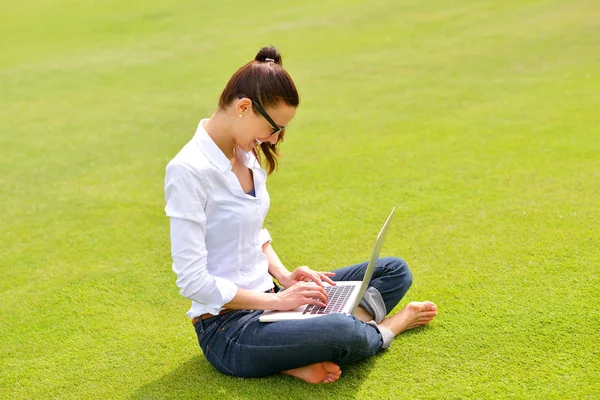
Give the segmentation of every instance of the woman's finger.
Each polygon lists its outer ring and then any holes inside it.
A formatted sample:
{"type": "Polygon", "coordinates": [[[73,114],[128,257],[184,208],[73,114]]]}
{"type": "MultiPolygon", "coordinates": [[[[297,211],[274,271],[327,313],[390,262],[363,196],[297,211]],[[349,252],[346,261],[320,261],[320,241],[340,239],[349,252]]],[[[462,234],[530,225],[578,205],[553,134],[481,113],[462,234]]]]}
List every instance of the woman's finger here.
{"type": "Polygon", "coordinates": [[[316,291],[311,291],[303,293],[304,296],[310,299],[318,299],[325,304],[329,301],[328,300],[327,294],[321,291],[315,290],[316,291]]]}
{"type": "Polygon", "coordinates": [[[316,299],[311,298],[306,300],[308,301],[304,304],[309,304],[314,305],[320,307],[326,307],[326,303],[324,303],[321,301],[316,299]]]}
{"type": "Polygon", "coordinates": [[[321,287],[324,287],[320,274],[316,272],[312,271],[311,272],[311,280],[315,283],[321,287]]]}
{"type": "Polygon", "coordinates": [[[326,293],[322,288],[318,287],[316,287],[302,292],[301,295],[308,300],[309,299],[317,299],[322,302],[326,304],[328,301],[328,297],[326,293]]]}
{"type": "Polygon", "coordinates": [[[317,298],[327,304],[328,298],[327,293],[323,288],[312,282],[311,283],[302,285],[302,286],[299,285],[297,290],[299,295],[305,298],[317,298]]]}
{"type": "Polygon", "coordinates": [[[328,273],[320,273],[322,280],[330,284],[330,285],[334,286],[337,284],[328,277],[335,275],[336,274],[328,273]],[[333,275],[330,275],[331,274],[333,275]]]}

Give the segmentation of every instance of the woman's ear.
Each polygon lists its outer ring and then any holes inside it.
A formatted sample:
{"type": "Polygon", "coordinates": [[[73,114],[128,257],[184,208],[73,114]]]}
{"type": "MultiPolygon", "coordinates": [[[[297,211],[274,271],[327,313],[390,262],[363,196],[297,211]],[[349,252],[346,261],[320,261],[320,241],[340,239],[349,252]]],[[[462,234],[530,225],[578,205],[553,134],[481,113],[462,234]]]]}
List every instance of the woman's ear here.
{"type": "Polygon", "coordinates": [[[252,101],[249,98],[243,97],[236,102],[235,107],[236,114],[239,115],[243,116],[247,111],[251,109],[252,105],[252,101]]]}

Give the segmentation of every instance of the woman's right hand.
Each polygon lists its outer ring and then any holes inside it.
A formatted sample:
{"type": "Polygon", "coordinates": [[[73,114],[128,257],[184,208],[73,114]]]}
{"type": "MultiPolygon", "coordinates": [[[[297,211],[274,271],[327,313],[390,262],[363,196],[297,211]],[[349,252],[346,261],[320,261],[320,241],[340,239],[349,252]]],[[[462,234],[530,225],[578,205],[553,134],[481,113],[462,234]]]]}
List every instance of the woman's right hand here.
{"type": "Polygon", "coordinates": [[[276,295],[278,298],[277,310],[284,311],[292,310],[303,305],[310,304],[322,307],[326,306],[328,299],[325,289],[313,282],[305,282],[301,281],[294,284],[285,290],[279,291],[276,295]]]}

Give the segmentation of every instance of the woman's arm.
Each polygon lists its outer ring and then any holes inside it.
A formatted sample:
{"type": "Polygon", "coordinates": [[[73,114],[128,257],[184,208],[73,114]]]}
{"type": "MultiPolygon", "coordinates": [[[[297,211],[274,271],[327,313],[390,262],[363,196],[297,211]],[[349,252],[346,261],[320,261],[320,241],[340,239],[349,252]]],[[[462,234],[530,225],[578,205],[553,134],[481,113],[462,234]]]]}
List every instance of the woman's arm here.
{"type": "MultiPolygon", "coordinates": [[[[291,310],[305,304],[312,304],[323,307],[327,301],[327,296],[323,288],[312,282],[298,282],[286,290],[278,293],[263,293],[242,289],[222,278],[211,276],[206,269],[206,250],[204,246],[204,231],[203,224],[183,219],[171,218],[171,231],[173,255],[173,268],[178,276],[177,283],[181,290],[181,294],[187,298],[215,308],[263,310],[291,310]]],[[[285,268],[271,248],[272,256],[278,261],[278,276],[285,281],[285,272],[291,275],[285,268]],[[279,271],[281,267],[284,271],[279,271]]]]}
{"type": "Polygon", "coordinates": [[[299,267],[292,272],[289,271],[282,263],[272,247],[270,241],[265,243],[264,242],[262,249],[268,260],[268,270],[271,275],[277,279],[284,288],[288,288],[299,282],[307,282],[311,281],[324,288],[323,280],[334,287],[335,283],[329,278],[336,274],[329,272],[320,272],[314,271],[305,266],[299,267]]]}
{"type": "Polygon", "coordinates": [[[311,282],[294,282],[291,278],[293,274],[288,271],[279,258],[272,247],[269,240],[263,244],[262,249],[268,260],[268,272],[279,281],[279,283],[287,289],[278,293],[260,293],[239,288],[234,298],[222,307],[233,309],[276,310],[291,310],[305,304],[313,304],[319,306],[324,306],[327,301],[327,296],[325,290],[320,286],[311,282]]]}
{"type": "Polygon", "coordinates": [[[223,306],[224,308],[235,309],[266,310],[282,310],[280,311],[292,310],[300,306],[307,304],[311,304],[319,306],[325,306],[327,301],[327,295],[323,288],[312,282],[298,282],[286,290],[275,293],[261,293],[238,288],[234,298],[223,306]]]}
{"type": "Polygon", "coordinates": [[[217,310],[235,297],[238,286],[226,279],[211,275],[207,269],[207,252],[205,240],[207,218],[204,209],[207,199],[203,189],[207,185],[203,184],[197,171],[185,163],[170,162],[166,169],[165,184],[165,196],[166,204],[165,211],[170,220],[171,251],[173,260],[173,270],[177,276],[177,285],[180,289],[180,293],[186,298],[217,310]]]}
{"type": "Polygon", "coordinates": [[[289,278],[291,274],[290,272],[283,264],[272,247],[270,241],[268,241],[263,244],[262,249],[263,252],[267,258],[268,262],[268,272],[286,289],[289,285],[289,278]]]}

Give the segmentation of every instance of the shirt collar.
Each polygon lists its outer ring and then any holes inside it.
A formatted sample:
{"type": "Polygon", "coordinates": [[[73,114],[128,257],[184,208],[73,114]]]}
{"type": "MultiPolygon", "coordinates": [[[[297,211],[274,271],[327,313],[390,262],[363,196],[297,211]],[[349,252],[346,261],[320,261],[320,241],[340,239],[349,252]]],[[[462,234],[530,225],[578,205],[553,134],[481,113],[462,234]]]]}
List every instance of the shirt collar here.
{"type": "MultiPolygon", "coordinates": [[[[203,125],[209,119],[202,119],[199,124],[194,137],[198,145],[209,161],[219,169],[221,173],[225,173],[229,170],[231,170],[231,162],[225,155],[208,134],[203,125]]],[[[245,165],[255,171],[260,171],[263,170],[253,152],[247,152],[239,148],[238,149],[245,165]]]]}
{"type": "Polygon", "coordinates": [[[243,150],[238,147],[237,151],[239,152],[244,163],[246,167],[251,168],[249,169],[257,170],[261,169],[261,167],[253,152],[247,152],[243,150]]]}
{"type": "Polygon", "coordinates": [[[202,119],[199,124],[194,137],[198,145],[209,161],[219,169],[223,173],[227,172],[231,168],[231,164],[225,155],[208,134],[203,125],[208,119],[202,119]]]}
{"type": "Polygon", "coordinates": [[[265,183],[267,175],[265,170],[261,166],[253,152],[247,152],[239,148],[238,148],[245,166],[253,170],[253,177],[255,185],[255,189],[256,197],[260,197],[260,187],[265,183]]]}

